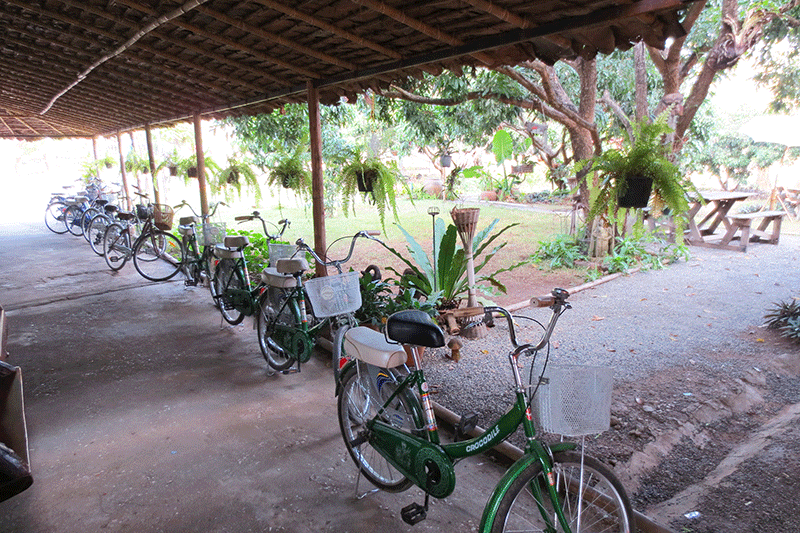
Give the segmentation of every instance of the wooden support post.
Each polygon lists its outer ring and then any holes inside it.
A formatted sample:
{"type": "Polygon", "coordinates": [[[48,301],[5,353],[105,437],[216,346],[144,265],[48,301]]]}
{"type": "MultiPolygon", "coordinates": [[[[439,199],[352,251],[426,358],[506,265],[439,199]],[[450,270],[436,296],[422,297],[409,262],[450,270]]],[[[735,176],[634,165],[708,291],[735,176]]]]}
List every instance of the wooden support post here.
{"type": "Polygon", "coordinates": [[[122,150],[122,146],[121,137],[118,131],[116,135],[118,146],[120,166],[120,170],[122,179],[122,192],[125,198],[126,202],[126,211],[132,211],[132,204],[129,190],[127,180],[127,176],[125,168],[125,162],[122,150]]]}
{"type": "MultiPolygon", "coordinates": [[[[97,144],[97,137],[95,136],[96,137],[92,137],[93,159],[94,157],[95,165],[98,159],[97,144]]],[[[100,169],[96,167],[95,170],[95,176],[99,183],[100,177],[100,169]]]]}
{"type": "MultiPolygon", "coordinates": [[[[310,127],[310,140],[312,183],[312,207],[314,230],[314,249],[319,256],[324,258],[326,247],[326,239],[324,203],[324,188],[321,151],[322,147],[319,101],[319,93],[310,80],[307,84],[307,92],[310,127]]],[[[327,270],[325,266],[317,263],[316,268],[316,276],[327,276],[327,270]]]]}
{"type": "Polygon", "coordinates": [[[158,180],[156,173],[156,169],[150,123],[145,125],[146,140],[149,164],[150,171],[152,179],[152,183],[154,194],[154,202],[157,204],[163,203],[161,201],[158,180]]]}
{"type": "Polygon", "coordinates": [[[205,164],[202,141],[201,119],[199,113],[194,113],[194,125],[197,165],[197,176],[199,188],[201,209],[201,214],[204,215],[208,214],[209,210],[206,187],[205,164]]]}

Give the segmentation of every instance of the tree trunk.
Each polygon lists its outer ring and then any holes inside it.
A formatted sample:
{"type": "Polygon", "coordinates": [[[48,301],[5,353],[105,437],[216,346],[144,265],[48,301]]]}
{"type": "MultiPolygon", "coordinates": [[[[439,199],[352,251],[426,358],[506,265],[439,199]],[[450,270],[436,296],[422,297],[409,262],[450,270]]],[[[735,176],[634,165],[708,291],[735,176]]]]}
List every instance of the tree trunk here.
{"type": "Polygon", "coordinates": [[[635,102],[636,106],[635,117],[637,122],[641,122],[644,118],[648,116],[648,103],[647,98],[648,94],[647,87],[647,74],[645,58],[645,46],[643,42],[639,42],[634,48],[634,63],[635,85],[635,102]]]}

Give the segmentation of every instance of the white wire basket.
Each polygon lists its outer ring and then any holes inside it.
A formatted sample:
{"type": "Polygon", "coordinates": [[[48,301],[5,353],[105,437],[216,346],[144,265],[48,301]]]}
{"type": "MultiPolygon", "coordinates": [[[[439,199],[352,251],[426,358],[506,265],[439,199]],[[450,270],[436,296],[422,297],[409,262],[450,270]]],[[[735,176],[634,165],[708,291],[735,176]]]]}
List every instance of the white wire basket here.
{"type": "Polygon", "coordinates": [[[339,274],[316,278],[307,281],[304,285],[314,313],[317,318],[324,318],[354,312],[361,307],[362,302],[359,284],[358,272],[349,272],[347,273],[339,274]]]}
{"type": "Polygon", "coordinates": [[[278,259],[282,259],[291,258],[297,250],[296,245],[290,244],[283,244],[272,243],[268,244],[269,260],[269,267],[276,267],[278,259]]]}
{"type": "Polygon", "coordinates": [[[199,230],[197,237],[198,243],[202,246],[210,246],[223,242],[226,236],[226,227],[225,223],[213,223],[205,222],[199,230]]]}
{"type": "Polygon", "coordinates": [[[535,422],[544,432],[574,437],[579,436],[597,434],[609,429],[611,400],[613,381],[613,368],[583,365],[560,365],[548,364],[544,377],[534,398],[534,412],[535,422]]]}

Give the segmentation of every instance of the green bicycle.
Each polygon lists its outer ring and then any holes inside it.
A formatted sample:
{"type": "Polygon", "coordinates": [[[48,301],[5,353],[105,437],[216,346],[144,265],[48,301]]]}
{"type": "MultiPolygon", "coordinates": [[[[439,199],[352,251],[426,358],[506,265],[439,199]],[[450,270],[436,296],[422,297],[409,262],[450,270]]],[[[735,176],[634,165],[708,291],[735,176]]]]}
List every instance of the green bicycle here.
{"type": "Polygon", "coordinates": [[[211,266],[213,262],[213,255],[214,246],[225,239],[225,224],[214,224],[209,221],[215,214],[220,205],[227,205],[222,201],[212,204],[210,212],[202,217],[197,214],[191,206],[185,200],[174,207],[176,211],[184,206],[189,208],[195,216],[179,218],[178,232],[181,237],[181,244],[184,258],[181,268],[185,278],[184,282],[186,286],[196,286],[200,284],[208,284],[212,291],[212,298],[214,286],[210,283],[212,278],[211,266]]]}
{"type": "MultiPolygon", "coordinates": [[[[250,243],[246,236],[226,236],[223,240],[223,244],[219,244],[213,247],[214,261],[214,272],[211,282],[211,293],[221,312],[223,319],[231,325],[236,325],[242,322],[245,316],[254,316],[260,307],[261,295],[266,291],[266,284],[262,282],[253,289],[243,251],[250,243]]],[[[241,223],[257,219],[261,221],[264,233],[269,243],[279,240],[290,223],[286,218],[279,221],[280,228],[278,234],[272,235],[267,230],[266,223],[257,210],[251,215],[238,216],[234,219],[241,223]]]]}
{"type": "MultiPolygon", "coordinates": [[[[411,525],[426,518],[429,496],[444,498],[453,492],[456,482],[454,464],[459,459],[486,452],[507,438],[522,424],[526,440],[524,455],[510,467],[497,485],[485,506],[479,532],[523,531],[588,533],[601,532],[629,533],[634,529],[632,509],[624,488],[613,472],[599,461],[578,451],[576,444],[565,442],[549,445],[536,438],[531,403],[545,372],[531,389],[523,385],[518,365],[521,354],[533,355],[546,346],[560,315],[569,308],[567,291],[555,289],[550,297],[531,302],[541,307],[551,306],[552,315],[539,344],[518,344],[511,314],[499,307],[477,308],[480,314],[500,315],[507,319],[510,339],[514,348],[509,354],[515,385],[515,402],[508,411],[478,438],[441,444],[426,381],[415,351],[416,369],[404,374],[398,371],[407,357],[400,344],[436,347],[444,345],[443,331],[424,313],[414,310],[397,312],[388,319],[385,335],[363,327],[352,328],[345,336],[345,350],[356,358],[344,368],[337,389],[339,422],[346,448],[362,474],[378,488],[392,492],[402,491],[414,484],[426,492],[424,505],[413,503],[402,510],[402,519],[411,525]]],[[[463,419],[460,426],[470,424],[463,419]]]]}
{"type": "MultiPolygon", "coordinates": [[[[259,344],[263,355],[270,366],[277,371],[285,371],[296,361],[299,365],[309,360],[318,335],[327,326],[331,327],[333,342],[333,372],[338,373],[342,333],[356,324],[353,314],[362,306],[358,272],[342,273],[342,265],[352,257],[356,241],[360,238],[371,238],[380,233],[373,231],[361,231],[352,236],[349,252],[344,259],[325,260],[317,255],[302,239],[298,239],[294,246],[278,245],[288,249],[285,254],[291,257],[278,259],[262,273],[262,281],[267,287],[261,298],[257,324],[259,344]],[[311,279],[303,283],[303,273],[310,268],[305,258],[308,252],[319,264],[337,268],[338,274],[311,279]]],[[[270,245],[270,257],[272,261],[274,245],[270,245]]]]}

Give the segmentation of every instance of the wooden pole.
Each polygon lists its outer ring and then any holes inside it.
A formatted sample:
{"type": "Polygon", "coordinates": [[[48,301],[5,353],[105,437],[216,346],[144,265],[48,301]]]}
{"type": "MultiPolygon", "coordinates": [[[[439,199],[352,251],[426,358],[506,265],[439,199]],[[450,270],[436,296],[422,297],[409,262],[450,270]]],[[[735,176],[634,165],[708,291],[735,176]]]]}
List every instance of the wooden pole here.
{"type": "Polygon", "coordinates": [[[145,125],[146,140],[149,163],[150,171],[152,179],[152,183],[154,194],[154,202],[157,204],[163,203],[161,201],[158,180],[156,173],[156,169],[150,124],[149,123],[145,125]]]}
{"type": "Polygon", "coordinates": [[[194,113],[194,125],[197,165],[197,176],[200,194],[201,212],[202,215],[208,215],[209,209],[206,188],[205,164],[202,141],[202,135],[200,113],[194,113]]]}
{"type": "MultiPolygon", "coordinates": [[[[95,165],[98,159],[97,142],[97,137],[95,136],[96,137],[92,137],[93,159],[94,157],[95,165]]],[[[95,170],[96,171],[95,176],[99,183],[100,177],[100,170],[96,165],[95,170]]]]}
{"type": "Polygon", "coordinates": [[[118,131],[116,135],[118,146],[120,166],[120,170],[122,179],[122,191],[125,198],[126,204],[126,210],[131,212],[132,208],[132,204],[127,181],[127,177],[125,167],[125,162],[122,150],[122,146],[121,137],[118,131]]]}
{"type": "MultiPolygon", "coordinates": [[[[136,180],[136,186],[139,192],[147,194],[147,192],[142,186],[140,175],[140,170],[138,167],[134,169],[134,173],[136,180]]],[[[134,135],[132,130],[128,132],[130,138],[131,144],[131,149],[135,156],[137,154],[134,135]]]]}
{"type": "MultiPolygon", "coordinates": [[[[310,80],[307,84],[307,92],[310,128],[310,141],[312,184],[312,207],[314,231],[314,249],[319,256],[324,258],[326,247],[326,236],[324,212],[324,188],[322,164],[322,153],[321,127],[318,91],[310,80]]],[[[325,266],[317,263],[316,268],[316,276],[327,276],[327,270],[325,266]]]]}

